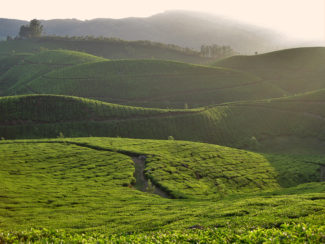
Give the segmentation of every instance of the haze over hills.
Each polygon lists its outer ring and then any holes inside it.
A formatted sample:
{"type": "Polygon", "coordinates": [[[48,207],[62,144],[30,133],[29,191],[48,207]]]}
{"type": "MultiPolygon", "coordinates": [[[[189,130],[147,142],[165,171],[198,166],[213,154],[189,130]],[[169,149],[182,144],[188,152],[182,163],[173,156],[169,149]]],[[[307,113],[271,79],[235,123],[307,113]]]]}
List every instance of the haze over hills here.
{"type": "MultiPolygon", "coordinates": [[[[242,53],[264,52],[278,49],[287,45],[282,36],[273,31],[259,27],[241,23],[233,20],[198,12],[182,11],[169,11],[158,14],[145,18],[104,19],[97,19],[82,21],[74,19],[65,19],[43,20],[44,29],[45,35],[74,36],[84,36],[88,35],[120,38],[126,40],[148,40],[152,41],[178,45],[184,47],[199,49],[201,45],[206,44],[230,45],[235,50],[242,53]]],[[[0,22],[3,27],[0,34],[4,39],[7,35],[16,36],[19,31],[19,27],[27,22],[9,19],[0,19],[0,22]]]]}

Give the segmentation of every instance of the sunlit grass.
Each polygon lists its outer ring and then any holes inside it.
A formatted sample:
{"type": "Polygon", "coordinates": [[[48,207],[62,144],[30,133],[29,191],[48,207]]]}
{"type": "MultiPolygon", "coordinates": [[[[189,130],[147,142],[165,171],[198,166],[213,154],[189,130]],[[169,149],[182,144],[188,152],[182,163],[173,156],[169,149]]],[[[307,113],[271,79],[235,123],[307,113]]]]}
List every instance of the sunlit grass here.
{"type": "MultiPolygon", "coordinates": [[[[283,190],[279,184],[277,175],[286,172],[285,167],[273,167],[272,164],[276,163],[276,155],[272,160],[263,155],[212,145],[186,142],[142,140],[98,138],[81,138],[79,139],[63,139],[35,141],[5,141],[0,143],[1,153],[0,157],[1,169],[0,174],[1,182],[0,195],[2,200],[0,206],[1,217],[0,228],[7,230],[23,230],[31,227],[38,228],[63,229],[74,231],[96,231],[108,233],[122,233],[138,231],[184,229],[193,226],[231,228],[246,228],[279,226],[283,223],[290,222],[321,224],[324,219],[324,183],[314,183],[283,190]],[[147,154],[147,163],[145,174],[176,198],[187,198],[185,199],[169,199],[136,190],[131,186],[134,182],[134,166],[130,157],[122,154],[127,151],[136,154],[147,154]],[[222,178],[223,189],[216,185],[217,179],[225,175],[229,178],[222,178]],[[251,190],[240,184],[249,178],[251,190]]],[[[304,175],[312,175],[316,168],[311,168],[307,171],[297,167],[304,175]]],[[[296,159],[287,158],[282,164],[296,163],[296,159]]],[[[298,184],[301,182],[293,177],[286,182],[298,184]]]]}

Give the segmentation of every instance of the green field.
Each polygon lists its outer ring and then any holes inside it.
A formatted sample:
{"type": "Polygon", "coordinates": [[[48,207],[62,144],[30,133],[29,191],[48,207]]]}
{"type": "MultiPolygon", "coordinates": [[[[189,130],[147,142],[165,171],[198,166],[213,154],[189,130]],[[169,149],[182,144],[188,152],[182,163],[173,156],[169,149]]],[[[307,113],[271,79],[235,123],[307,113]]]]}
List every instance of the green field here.
{"type": "MultiPolygon", "coordinates": [[[[321,183],[311,183],[298,185],[304,176],[306,182],[319,181],[319,166],[304,162],[303,158],[261,154],[207,144],[178,141],[141,140],[116,138],[84,138],[46,140],[4,141],[0,143],[2,153],[0,157],[1,167],[0,176],[2,185],[0,189],[1,201],[0,209],[1,213],[0,228],[20,231],[31,227],[36,228],[59,229],[78,233],[93,231],[100,233],[113,234],[148,231],[185,229],[195,226],[211,228],[253,228],[260,227],[264,228],[277,227],[284,223],[324,224],[325,204],[325,185],[321,183]],[[138,155],[147,155],[144,173],[158,187],[169,194],[172,199],[158,196],[149,192],[143,192],[135,188],[136,179],[133,174],[135,170],[132,158],[138,155]],[[281,182],[281,175],[286,175],[287,182],[281,182]],[[289,175],[294,166],[295,174],[289,175]],[[285,189],[280,185],[292,186],[285,189]]],[[[316,161],[322,158],[314,155],[304,158],[316,161]]]]}
{"type": "Polygon", "coordinates": [[[3,64],[3,68],[0,67],[0,94],[15,94],[17,89],[24,86],[26,93],[33,92],[32,88],[28,86],[29,82],[46,74],[52,71],[57,71],[61,69],[79,64],[86,63],[103,61],[105,59],[84,53],[64,50],[55,50],[53,51],[43,51],[36,54],[22,55],[14,54],[0,60],[0,64],[3,64]]]}

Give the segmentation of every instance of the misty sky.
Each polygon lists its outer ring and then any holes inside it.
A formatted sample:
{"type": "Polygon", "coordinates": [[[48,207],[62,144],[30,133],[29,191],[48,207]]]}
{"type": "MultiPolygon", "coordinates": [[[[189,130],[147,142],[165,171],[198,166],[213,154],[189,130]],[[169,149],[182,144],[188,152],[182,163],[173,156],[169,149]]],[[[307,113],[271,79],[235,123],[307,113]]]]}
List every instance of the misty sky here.
{"type": "Polygon", "coordinates": [[[11,18],[29,20],[34,18],[41,19],[68,18],[86,19],[101,18],[145,17],[168,10],[179,9],[195,11],[207,12],[254,24],[256,25],[274,29],[286,34],[290,37],[298,38],[308,40],[323,40],[325,43],[325,0],[202,0],[198,1],[188,0],[94,0],[90,1],[78,0],[8,0],[1,0],[1,7],[0,18],[11,18]]]}

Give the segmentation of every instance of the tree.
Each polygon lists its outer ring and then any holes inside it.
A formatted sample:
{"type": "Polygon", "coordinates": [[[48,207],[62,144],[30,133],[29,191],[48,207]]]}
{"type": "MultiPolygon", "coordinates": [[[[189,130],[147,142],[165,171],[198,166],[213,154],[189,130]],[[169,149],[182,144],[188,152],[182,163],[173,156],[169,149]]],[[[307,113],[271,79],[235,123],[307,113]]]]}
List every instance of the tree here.
{"type": "Polygon", "coordinates": [[[33,19],[32,21],[31,19],[29,26],[31,33],[31,37],[37,37],[41,36],[41,35],[43,31],[43,26],[39,20],[35,19],[33,19]]]}
{"type": "Polygon", "coordinates": [[[30,21],[29,25],[24,25],[20,27],[19,36],[23,38],[30,38],[37,37],[41,36],[41,35],[43,31],[43,26],[42,26],[40,21],[36,19],[34,19],[30,21]]]}
{"type": "Polygon", "coordinates": [[[30,36],[30,31],[28,26],[24,26],[24,25],[20,27],[19,36],[23,38],[29,38],[30,36]]]}
{"type": "Polygon", "coordinates": [[[236,54],[236,52],[229,46],[220,46],[216,44],[212,44],[214,45],[203,45],[201,46],[201,50],[200,52],[201,56],[211,58],[219,58],[219,59],[231,56],[236,54]]]}

